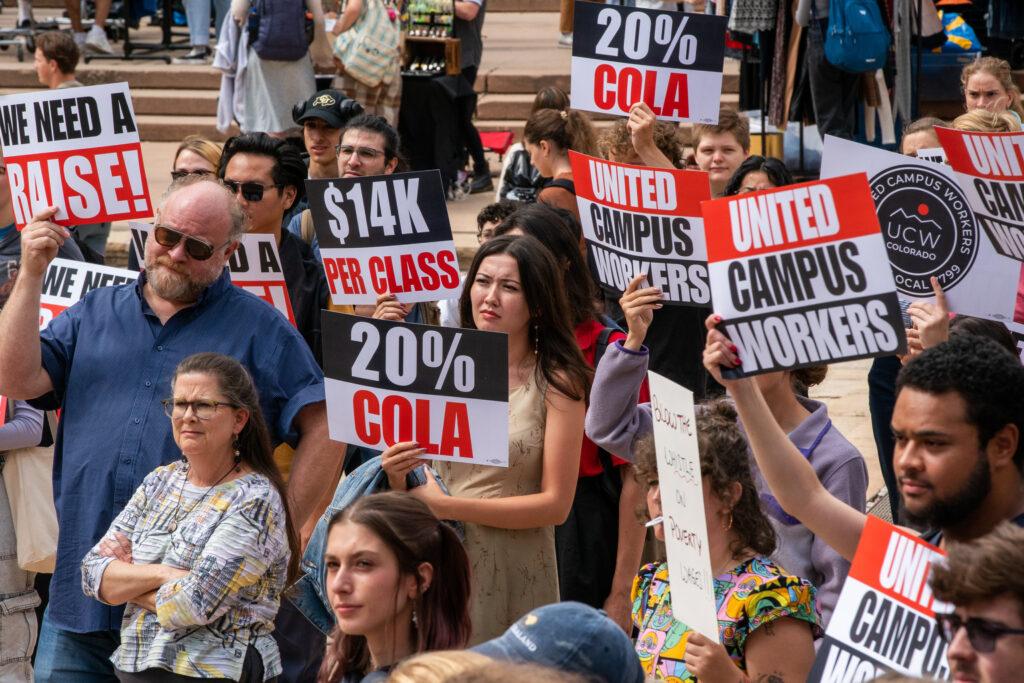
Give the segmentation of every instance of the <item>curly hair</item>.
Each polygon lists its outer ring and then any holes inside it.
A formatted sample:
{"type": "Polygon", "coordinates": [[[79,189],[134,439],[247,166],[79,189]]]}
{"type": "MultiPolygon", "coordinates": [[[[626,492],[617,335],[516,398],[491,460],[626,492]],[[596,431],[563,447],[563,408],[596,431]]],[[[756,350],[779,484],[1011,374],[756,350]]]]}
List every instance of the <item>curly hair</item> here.
{"type": "MultiPolygon", "coordinates": [[[[608,158],[612,152],[620,159],[630,157],[635,153],[626,120],[621,119],[599,136],[598,143],[599,152],[603,157],[608,158]]],[[[680,164],[683,156],[683,146],[678,127],[673,124],[662,121],[656,121],[653,133],[653,140],[656,147],[675,165],[680,164]]]]}

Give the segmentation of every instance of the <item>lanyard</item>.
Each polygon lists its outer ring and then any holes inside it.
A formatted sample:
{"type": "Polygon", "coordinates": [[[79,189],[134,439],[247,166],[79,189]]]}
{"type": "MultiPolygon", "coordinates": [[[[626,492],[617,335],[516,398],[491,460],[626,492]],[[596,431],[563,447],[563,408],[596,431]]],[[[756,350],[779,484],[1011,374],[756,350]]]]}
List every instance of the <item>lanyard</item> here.
{"type": "MultiPolygon", "coordinates": [[[[769,492],[765,491],[760,494],[760,499],[767,513],[778,521],[787,526],[793,526],[802,524],[799,520],[785,512],[775,497],[769,492]]],[[[829,419],[813,441],[807,448],[797,447],[803,456],[809,460],[820,443],[832,427],[832,421],[829,419]]]]}

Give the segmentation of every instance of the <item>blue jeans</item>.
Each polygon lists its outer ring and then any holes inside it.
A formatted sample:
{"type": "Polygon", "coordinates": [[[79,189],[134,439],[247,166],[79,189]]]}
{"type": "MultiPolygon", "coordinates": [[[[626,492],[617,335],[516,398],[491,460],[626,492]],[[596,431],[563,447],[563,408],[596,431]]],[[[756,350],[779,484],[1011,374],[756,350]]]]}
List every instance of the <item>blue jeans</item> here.
{"type": "MultiPolygon", "coordinates": [[[[194,46],[209,46],[209,35],[211,8],[211,0],[183,0],[190,37],[190,44],[194,46]]],[[[219,39],[219,32],[230,5],[230,0],[212,0],[215,14],[215,29],[219,39]]]]}
{"type": "Polygon", "coordinates": [[[57,628],[49,618],[45,613],[40,629],[38,646],[35,663],[35,683],[118,683],[110,657],[120,644],[120,633],[115,630],[86,633],[76,633],[57,628]]]}

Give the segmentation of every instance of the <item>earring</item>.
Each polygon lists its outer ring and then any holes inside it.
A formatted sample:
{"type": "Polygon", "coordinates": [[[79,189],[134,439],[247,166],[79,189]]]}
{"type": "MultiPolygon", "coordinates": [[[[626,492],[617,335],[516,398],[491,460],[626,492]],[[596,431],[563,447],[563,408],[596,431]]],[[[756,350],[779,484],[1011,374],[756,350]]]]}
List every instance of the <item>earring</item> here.
{"type": "Polygon", "coordinates": [[[534,352],[535,356],[539,354],[539,326],[535,323],[533,327],[534,335],[534,352]]]}
{"type": "Polygon", "coordinates": [[[412,612],[411,621],[414,629],[418,630],[418,623],[416,610],[414,605],[412,612]]]}
{"type": "Polygon", "coordinates": [[[235,467],[235,472],[240,472],[241,468],[240,466],[241,460],[241,456],[239,448],[239,441],[236,434],[236,436],[233,442],[234,455],[233,459],[235,467]]]}
{"type": "Polygon", "coordinates": [[[731,509],[728,514],[728,522],[724,527],[726,531],[732,530],[731,529],[733,525],[733,513],[731,509]]]}

